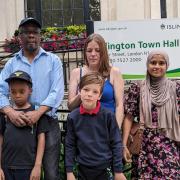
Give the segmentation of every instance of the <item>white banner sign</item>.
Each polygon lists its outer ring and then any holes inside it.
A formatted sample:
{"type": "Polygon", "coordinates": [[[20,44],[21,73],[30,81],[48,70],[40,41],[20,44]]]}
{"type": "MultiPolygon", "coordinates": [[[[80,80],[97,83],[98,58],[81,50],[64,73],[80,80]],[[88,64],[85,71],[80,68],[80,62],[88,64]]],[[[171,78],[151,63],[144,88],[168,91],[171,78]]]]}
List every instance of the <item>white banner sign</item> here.
{"type": "Polygon", "coordinates": [[[146,62],[147,56],[149,52],[155,49],[159,49],[163,50],[167,52],[170,58],[170,66],[166,76],[174,78],[180,77],[180,19],[162,19],[160,20],[154,20],[132,21],[109,21],[111,22],[95,21],[94,24],[94,32],[101,34],[104,38],[106,42],[109,53],[110,61],[113,66],[119,67],[125,79],[138,79],[143,78],[146,73],[146,62]]]}

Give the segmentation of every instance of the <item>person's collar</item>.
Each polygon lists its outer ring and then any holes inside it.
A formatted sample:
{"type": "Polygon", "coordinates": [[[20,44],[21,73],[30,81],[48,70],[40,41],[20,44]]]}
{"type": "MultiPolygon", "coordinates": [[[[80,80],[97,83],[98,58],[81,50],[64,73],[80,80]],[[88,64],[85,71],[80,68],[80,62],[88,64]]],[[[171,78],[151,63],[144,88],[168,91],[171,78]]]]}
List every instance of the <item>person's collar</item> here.
{"type": "Polygon", "coordinates": [[[85,114],[94,115],[92,114],[96,115],[99,111],[100,109],[100,105],[101,106],[99,101],[98,100],[97,105],[94,109],[88,111],[84,108],[82,104],[80,106],[80,114],[85,114]]]}
{"type": "MultiPolygon", "coordinates": [[[[47,52],[42,48],[40,46],[38,54],[36,56],[37,58],[42,55],[45,54],[43,55],[48,55],[48,52],[47,52]]],[[[23,49],[22,49],[17,53],[16,52],[15,56],[20,57],[22,60],[23,54],[23,49]]]]}

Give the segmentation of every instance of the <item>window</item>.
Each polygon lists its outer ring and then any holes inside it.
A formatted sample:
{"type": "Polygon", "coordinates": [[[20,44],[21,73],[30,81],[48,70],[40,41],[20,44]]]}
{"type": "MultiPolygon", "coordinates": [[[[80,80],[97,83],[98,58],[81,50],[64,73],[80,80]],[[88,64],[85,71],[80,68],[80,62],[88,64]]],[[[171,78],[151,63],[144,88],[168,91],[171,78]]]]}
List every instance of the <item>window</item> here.
{"type": "Polygon", "coordinates": [[[27,0],[25,3],[25,13],[26,17],[32,17],[37,18],[36,15],[35,6],[36,8],[36,4],[35,1],[37,0],[27,0]]]}
{"type": "Polygon", "coordinates": [[[89,12],[88,17],[89,19],[94,20],[100,20],[100,0],[25,0],[25,16],[28,17],[34,17],[38,19],[41,23],[43,27],[53,26],[58,27],[77,24],[83,24],[85,20],[85,17],[88,18],[85,15],[86,11],[85,10],[84,5],[88,3],[88,12],[89,12]]]}

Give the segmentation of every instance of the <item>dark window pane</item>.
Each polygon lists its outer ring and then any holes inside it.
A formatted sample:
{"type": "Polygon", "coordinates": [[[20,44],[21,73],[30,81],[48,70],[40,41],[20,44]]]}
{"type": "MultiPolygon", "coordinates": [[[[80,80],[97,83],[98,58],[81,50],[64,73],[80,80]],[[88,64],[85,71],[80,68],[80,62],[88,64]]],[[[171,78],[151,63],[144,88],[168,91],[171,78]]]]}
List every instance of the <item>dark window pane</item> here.
{"type": "Polygon", "coordinates": [[[72,11],[70,10],[64,10],[63,14],[64,20],[64,25],[69,25],[73,24],[73,20],[72,11]]]}
{"type": "Polygon", "coordinates": [[[32,17],[36,18],[35,13],[35,11],[29,11],[26,13],[26,17],[32,17]]]}
{"type": "Polygon", "coordinates": [[[52,15],[51,11],[43,11],[42,16],[42,23],[44,27],[52,26],[52,22],[51,24],[52,21],[52,18],[51,13],[52,15]]]}
{"type": "Polygon", "coordinates": [[[44,10],[52,9],[52,0],[44,0],[40,1],[42,2],[42,10],[43,10],[46,9],[44,10]]]}
{"type": "Polygon", "coordinates": [[[63,5],[63,0],[52,0],[52,9],[62,9],[63,5]]]}
{"type": "Polygon", "coordinates": [[[83,24],[84,22],[83,14],[83,10],[81,9],[78,9],[74,10],[74,24],[79,25],[79,24],[83,24]]]}
{"type": "Polygon", "coordinates": [[[35,0],[27,0],[27,10],[34,10],[35,8],[35,0]]]}
{"type": "Polygon", "coordinates": [[[72,4],[71,0],[63,0],[63,8],[66,9],[71,9],[72,8],[72,4]]]}
{"type": "Polygon", "coordinates": [[[83,8],[83,0],[74,0],[74,8],[83,8]]]}
{"type": "MultiPolygon", "coordinates": [[[[60,27],[63,26],[76,24],[80,24],[84,23],[84,16],[83,1],[85,0],[25,0],[26,7],[25,12],[26,17],[34,17],[42,21],[41,23],[43,27],[52,26],[60,27]],[[42,3],[41,4],[41,8],[39,3],[38,2],[42,3]]],[[[89,0],[89,4],[90,18],[93,20],[100,20],[100,0],[89,0]]]]}
{"type": "Polygon", "coordinates": [[[63,18],[62,13],[60,10],[55,10],[53,11],[52,12],[52,26],[58,27],[62,26],[63,22],[63,18]]]}

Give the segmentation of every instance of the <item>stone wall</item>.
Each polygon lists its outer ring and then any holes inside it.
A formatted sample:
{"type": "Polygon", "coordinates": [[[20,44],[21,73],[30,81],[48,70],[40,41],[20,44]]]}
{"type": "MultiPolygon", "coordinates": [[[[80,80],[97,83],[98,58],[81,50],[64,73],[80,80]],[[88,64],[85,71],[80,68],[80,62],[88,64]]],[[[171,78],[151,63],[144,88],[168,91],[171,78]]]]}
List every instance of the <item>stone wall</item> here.
{"type": "Polygon", "coordinates": [[[1,26],[0,37],[0,41],[4,41],[7,38],[11,38],[14,33],[14,32],[18,27],[18,25],[20,21],[24,16],[24,0],[1,0],[0,3],[0,8],[1,26]]]}

